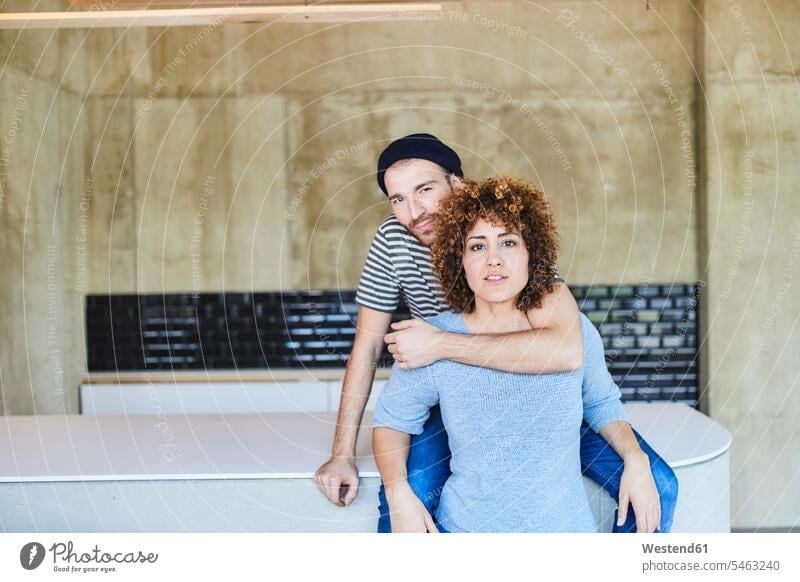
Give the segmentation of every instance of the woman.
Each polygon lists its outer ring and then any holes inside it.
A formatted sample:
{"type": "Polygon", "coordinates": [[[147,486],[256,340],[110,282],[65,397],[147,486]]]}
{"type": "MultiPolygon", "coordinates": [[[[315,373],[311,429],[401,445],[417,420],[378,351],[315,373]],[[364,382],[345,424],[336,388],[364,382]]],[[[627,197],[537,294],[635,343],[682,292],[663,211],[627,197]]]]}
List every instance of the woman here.
{"type": "MultiPolygon", "coordinates": [[[[584,417],[595,431],[612,421],[629,421],[620,401],[620,393],[606,369],[601,338],[587,318],[581,314],[585,365],[576,371],[538,375],[517,374],[441,360],[429,366],[410,370],[395,368],[376,405],[373,438],[374,453],[384,483],[394,531],[511,532],[598,531],[582,480],[580,465],[580,427],[584,417]],[[420,434],[431,409],[438,402],[452,453],[451,475],[444,486],[435,516],[430,516],[407,482],[406,464],[410,434],[420,434]]],[[[555,224],[545,196],[527,182],[506,178],[493,178],[477,183],[466,180],[464,188],[447,199],[437,215],[436,240],[432,246],[433,265],[453,310],[426,320],[441,329],[458,333],[504,333],[531,329],[526,311],[538,307],[553,285],[552,267],[556,264],[558,248],[555,224]]],[[[649,484],[657,497],[652,478],[649,484]]]]}

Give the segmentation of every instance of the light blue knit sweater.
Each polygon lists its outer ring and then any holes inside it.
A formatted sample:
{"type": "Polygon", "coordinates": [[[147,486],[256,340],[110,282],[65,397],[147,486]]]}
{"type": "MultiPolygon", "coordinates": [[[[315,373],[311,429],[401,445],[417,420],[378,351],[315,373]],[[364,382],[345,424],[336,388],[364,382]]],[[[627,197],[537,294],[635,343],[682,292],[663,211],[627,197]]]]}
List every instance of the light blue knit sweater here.
{"type": "MultiPolygon", "coordinates": [[[[412,434],[420,434],[433,406],[439,402],[451,450],[451,475],[444,487],[435,519],[450,532],[595,532],[597,528],[582,480],[580,464],[580,426],[583,418],[595,432],[609,422],[629,419],[620,401],[620,392],[607,370],[601,337],[589,320],[581,314],[584,348],[584,368],[570,372],[534,375],[505,372],[443,360],[418,369],[404,370],[395,367],[377,402],[373,424],[412,434]]],[[[447,332],[469,333],[460,314],[445,312],[425,320],[447,332]]]]}

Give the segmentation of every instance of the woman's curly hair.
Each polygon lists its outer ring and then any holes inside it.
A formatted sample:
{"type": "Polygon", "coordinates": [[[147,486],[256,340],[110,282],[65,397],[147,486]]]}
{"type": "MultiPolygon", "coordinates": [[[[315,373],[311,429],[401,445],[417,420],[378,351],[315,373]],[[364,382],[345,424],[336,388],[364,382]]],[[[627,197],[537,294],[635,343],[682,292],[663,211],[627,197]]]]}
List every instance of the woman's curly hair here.
{"type": "Polygon", "coordinates": [[[529,254],[528,282],[518,297],[517,308],[525,312],[534,307],[541,307],[542,298],[553,290],[555,267],[558,257],[558,237],[556,223],[545,194],[527,181],[498,175],[478,182],[464,178],[462,187],[455,189],[452,195],[445,199],[436,214],[435,232],[436,236],[431,248],[434,272],[442,285],[448,304],[457,312],[470,313],[475,309],[475,296],[468,284],[462,263],[466,236],[481,217],[494,225],[503,225],[519,231],[529,254]]]}

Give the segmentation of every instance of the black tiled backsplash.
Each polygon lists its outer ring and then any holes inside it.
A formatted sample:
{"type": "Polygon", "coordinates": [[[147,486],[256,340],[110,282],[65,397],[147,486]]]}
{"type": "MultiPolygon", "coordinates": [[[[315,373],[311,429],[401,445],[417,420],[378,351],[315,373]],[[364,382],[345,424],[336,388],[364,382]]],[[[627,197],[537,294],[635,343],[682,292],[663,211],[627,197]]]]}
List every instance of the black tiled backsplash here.
{"type": "MultiPolygon", "coordinates": [[[[305,292],[235,293],[87,296],[88,371],[258,368],[277,367],[342,367],[346,365],[355,334],[357,308],[354,291],[315,291],[305,292]]],[[[392,356],[386,350],[380,364],[391,366],[392,356]]],[[[393,320],[408,318],[407,309],[399,309],[393,320]]]]}
{"type": "MultiPolygon", "coordinates": [[[[354,291],[313,290],[302,292],[229,293],[132,295],[88,295],[86,301],[88,366],[89,372],[149,370],[314,367],[345,367],[355,334],[357,308],[354,291]]],[[[651,285],[570,287],[582,310],[598,328],[604,342],[609,370],[623,392],[623,400],[680,400],[694,405],[697,401],[697,315],[698,288],[694,285],[651,285]]],[[[392,357],[385,349],[378,366],[391,367],[392,357]]],[[[392,321],[410,317],[404,304],[400,306],[392,321]]]]}

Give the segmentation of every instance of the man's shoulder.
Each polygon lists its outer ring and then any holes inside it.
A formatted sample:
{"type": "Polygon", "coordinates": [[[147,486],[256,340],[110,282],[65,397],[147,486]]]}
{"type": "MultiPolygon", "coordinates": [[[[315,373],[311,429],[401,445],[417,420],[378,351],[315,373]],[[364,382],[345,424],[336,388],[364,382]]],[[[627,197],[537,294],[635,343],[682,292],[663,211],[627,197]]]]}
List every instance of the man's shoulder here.
{"type": "Polygon", "coordinates": [[[378,227],[378,234],[384,238],[384,239],[398,241],[406,241],[414,236],[401,224],[394,214],[391,214],[386,217],[378,227]]]}
{"type": "Polygon", "coordinates": [[[393,213],[387,216],[381,223],[378,228],[378,232],[382,233],[393,232],[399,230],[405,230],[405,229],[393,213]]]}

